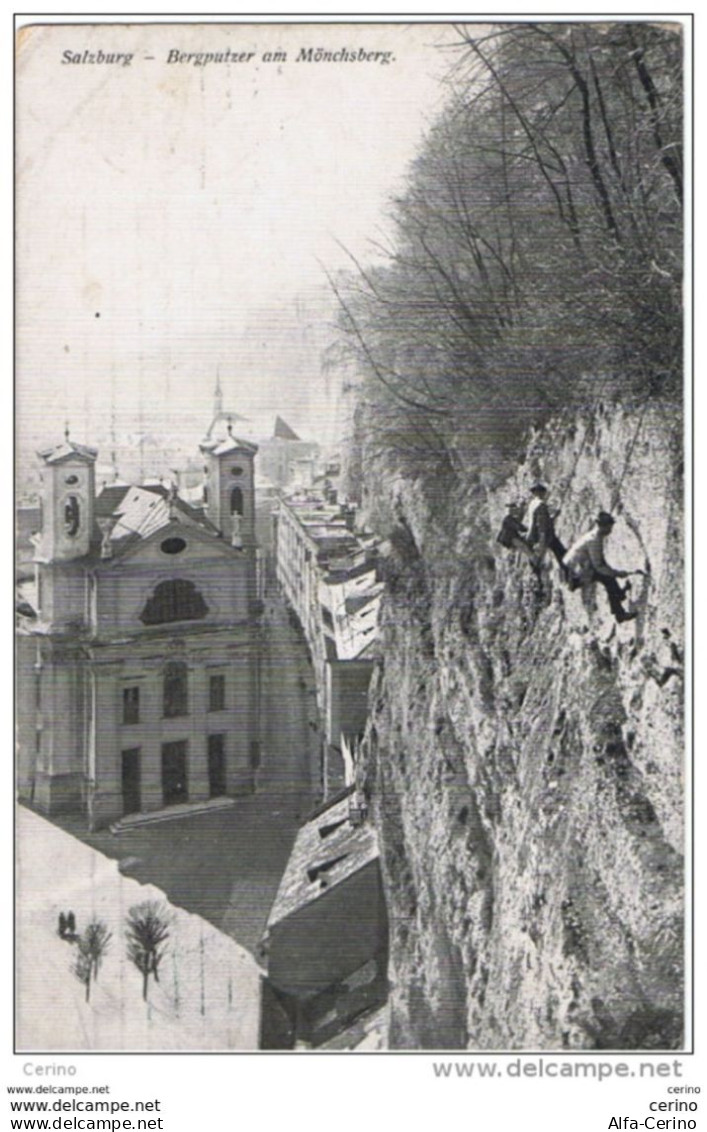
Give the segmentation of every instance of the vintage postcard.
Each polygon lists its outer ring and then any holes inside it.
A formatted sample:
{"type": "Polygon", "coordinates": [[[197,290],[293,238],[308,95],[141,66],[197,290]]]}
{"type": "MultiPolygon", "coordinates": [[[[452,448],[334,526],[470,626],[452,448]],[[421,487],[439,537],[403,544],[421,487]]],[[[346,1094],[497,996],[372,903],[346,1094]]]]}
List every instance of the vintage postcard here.
{"type": "MultiPolygon", "coordinates": [[[[94,1053],[454,1053],[434,1063],[437,1076],[633,1078],[635,1127],[694,1128],[689,900],[685,895],[690,746],[686,725],[686,430],[692,388],[684,354],[685,209],[692,193],[684,124],[690,111],[690,18],[665,16],[314,20],[134,19],[23,19],[16,38],[17,349],[16,442],[17,797],[16,1051],[37,1056],[94,1053]]],[[[164,1127],[144,1098],[120,1127],[164,1127]]]]}

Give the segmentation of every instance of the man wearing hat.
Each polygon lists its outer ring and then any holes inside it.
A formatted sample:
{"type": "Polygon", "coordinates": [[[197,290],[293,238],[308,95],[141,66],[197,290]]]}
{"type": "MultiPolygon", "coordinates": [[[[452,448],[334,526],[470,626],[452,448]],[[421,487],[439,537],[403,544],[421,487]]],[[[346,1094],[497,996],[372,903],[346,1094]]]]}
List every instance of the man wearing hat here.
{"type": "Polygon", "coordinates": [[[604,541],[611,532],[615,522],[613,516],[606,512],[600,511],[592,528],[578,539],[564,556],[563,563],[567,570],[569,583],[572,589],[598,582],[606,589],[610,608],[618,623],[634,619],[637,612],[628,612],[622,607],[628,587],[620,587],[616,579],[628,577],[628,571],[617,570],[607,564],[604,555],[604,541]]]}
{"type": "Polygon", "coordinates": [[[528,521],[530,525],[530,530],[528,536],[528,544],[535,550],[537,561],[541,561],[545,554],[547,549],[551,550],[561,568],[563,568],[563,560],[567,550],[555,532],[554,521],[547,504],[548,489],[543,483],[536,483],[531,487],[530,492],[533,497],[528,509],[528,521]]]}

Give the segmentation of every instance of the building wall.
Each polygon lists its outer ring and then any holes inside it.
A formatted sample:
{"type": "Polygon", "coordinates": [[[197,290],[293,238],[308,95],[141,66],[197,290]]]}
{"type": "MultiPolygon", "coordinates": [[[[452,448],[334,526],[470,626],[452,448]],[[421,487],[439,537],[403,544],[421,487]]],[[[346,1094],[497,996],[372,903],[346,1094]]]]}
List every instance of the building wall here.
{"type": "Polygon", "coordinates": [[[370,626],[376,622],[377,605],[355,615],[346,615],[345,625],[341,623],[347,596],[360,594],[371,588],[371,578],[376,577],[373,570],[346,583],[332,584],[324,583],[324,570],[318,561],[316,540],[310,536],[305,525],[299,519],[297,511],[283,502],[278,513],[276,528],[276,558],[277,576],[285,596],[297,615],[309,647],[316,679],[318,709],[324,724],[326,744],[323,751],[325,794],[338,785],[340,773],[329,769],[340,766],[335,753],[326,747],[340,747],[342,734],[355,736],[364,730],[367,717],[367,696],[373,664],[371,660],[343,659],[341,652],[345,642],[350,657],[356,647],[362,650],[371,639],[370,626]],[[330,628],[325,632],[322,609],[323,605],[329,614],[330,628]],[[327,633],[332,639],[327,650],[327,633]]]}
{"type": "Polygon", "coordinates": [[[41,729],[42,716],[36,700],[37,673],[35,667],[37,656],[37,646],[34,637],[20,630],[17,637],[16,658],[16,731],[17,753],[17,787],[20,798],[31,800],[36,769],[35,760],[37,737],[37,731],[41,729]]]}
{"type": "Polygon", "coordinates": [[[374,662],[369,660],[355,661],[332,661],[327,663],[326,670],[328,689],[328,710],[326,720],[326,730],[327,742],[335,746],[341,746],[341,734],[352,737],[364,732],[368,715],[368,692],[374,662]]]}
{"type": "Polygon", "coordinates": [[[21,635],[18,661],[21,684],[18,707],[19,791],[47,814],[85,810],[94,829],[124,815],[122,751],[139,750],[141,812],[163,808],[162,744],[181,740],[187,743],[187,802],[209,798],[208,735],[223,735],[226,795],[253,790],[255,753],[258,739],[259,645],[256,626],[247,619],[245,567],[232,578],[227,571],[231,556],[209,563],[194,575],[208,603],[212,592],[219,593],[220,608],[203,621],[181,622],[147,628],[133,616],[138,605],[130,599],[140,592],[141,608],[145,581],[149,593],[163,574],[146,564],[143,570],[99,580],[98,621],[104,638],[34,631],[21,635]],[[180,659],[187,665],[188,712],[175,718],[165,718],[163,694],[166,663],[180,659]],[[124,722],[124,688],[139,688],[139,721],[124,722]],[[224,709],[210,709],[210,676],[224,676],[225,698],[224,709]],[[115,641],[116,629],[124,629],[130,636],[115,641]]]}
{"type": "Polygon", "coordinates": [[[191,623],[206,626],[240,622],[248,619],[250,604],[255,598],[254,566],[249,556],[234,553],[205,555],[202,542],[191,544],[186,530],[182,536],[187,543],[187,549],[177,556],[165,555],[159,551],[159,543],[152,545],[126,568],[126,564],[118,560],[113,567],[109,562],[98,569],[94,630],[100,636],[110,636],[116,632],[142,630],[146,627],[140,619],[146,603],[159,583],[177,578],[192,582],[203,597],[208,609],[206,616],[191,623]]]}
{"type": "Polygon", "coordinates": [[[84,650],[76,640],[68,638],[46,637],[41,639],[41,644],[34,661],[34,725],[26,729],[35,733],[32,775],[32,800],[42,810],[49,813],[64,813],[80,809],[84,795],[86,716],[86,659],[84,650]]]}
{"type": "Polygon", "coordinates": [[[195,802],[209,799],[208,735],[224,735],[226,794],[233,795],[254,789],[253,745],[257,740],[257,640],[249,626],[238,631],[163,640],[158,653],[154,642],[139,642],[126,659],[116,645],[95,650],[93,666],[96,702],[94,780],[90,788],[90,808],[92,825],[100,826],[123,815],[122,752],[139,750],[141,813],[163,809],[162,744],[185,741],[187,754],[186,801],[195,802]],[[165,718],[163,698],[165,663],[176,660],[186,664],[188,677],[188,713],[172,718],[165,718]],[[123,689],[139,688],[139,721],[134,723],[123,722],[123,689]],[[225,709],[210,711],[210,676],[221,675],[225,678],[225,709]]]}
{"type": "Polygon", "coordinates": [[[87,577],[83,569],[71,563],[37,563],[37,591],[38,613],[43,625],[52,630],[61,631],[76,627],[87,621],[89,613],[87,577]]]}

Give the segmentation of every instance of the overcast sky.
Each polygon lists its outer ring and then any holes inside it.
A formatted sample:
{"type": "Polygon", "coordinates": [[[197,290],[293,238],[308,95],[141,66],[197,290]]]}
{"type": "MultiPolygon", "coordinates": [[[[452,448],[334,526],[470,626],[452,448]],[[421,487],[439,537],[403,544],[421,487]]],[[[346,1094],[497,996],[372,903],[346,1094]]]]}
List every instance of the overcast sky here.
{"type": "Polygon", "coordinates": [[[267,307],[292,308],[295,296],[323,284],[322,264],[334,270],[346,264],[338,242],[368,259],[367,241],[383,232],[385,201],[397,189],[426,125],[441,107],[449,55],[436,46],[455,37],[451,28],[432,25],[210,25],[39,27],[24,31],[18,50],[18,405],[20,442],[62,430],[65,415],[77,421],[73,434],[83,431],[85,411],[99,428],[115,399],[120,415],[163,406],[191,416],[208,412],[217,366],[231,407],[247,412],[259,379],[257,347],[243,351],[243,334],[267,307]],[[296,62],[301,48],[394,53],[390,62],[296,62]],[[253,53],[252,60],[229,64],[167,63],[169,53],[226,51],[253,53]],[[129,66],[63,60],[99,52],[133,54],[129,66]],[[287,62],[264,62],[264,52],[286,51],[287,62]]]}

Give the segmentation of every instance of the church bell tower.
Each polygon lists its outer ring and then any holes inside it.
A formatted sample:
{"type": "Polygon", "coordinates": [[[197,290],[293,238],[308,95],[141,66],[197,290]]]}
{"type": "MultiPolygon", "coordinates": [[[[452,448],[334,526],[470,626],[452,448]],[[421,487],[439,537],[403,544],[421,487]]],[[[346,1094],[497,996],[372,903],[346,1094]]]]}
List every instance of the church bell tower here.
{"type": "Polygon", "coordinates": [[[237,549],[252,550],[255,545],[254,461],[258,446],[233,436],[230,423],[226,440],[206,441],[200,447],[206,463],[206,516],[237,549]]]}
{"type": "Polygon", "coordinates": [[[98,450],[70,442],[67,429],[64,443],[38,453],[42,463],[42,528],[38,556],[38,560],[46,562],[67,562],[84,557],[89,551],[93,533],[95,494],[95,463],[98,450]]]}

